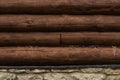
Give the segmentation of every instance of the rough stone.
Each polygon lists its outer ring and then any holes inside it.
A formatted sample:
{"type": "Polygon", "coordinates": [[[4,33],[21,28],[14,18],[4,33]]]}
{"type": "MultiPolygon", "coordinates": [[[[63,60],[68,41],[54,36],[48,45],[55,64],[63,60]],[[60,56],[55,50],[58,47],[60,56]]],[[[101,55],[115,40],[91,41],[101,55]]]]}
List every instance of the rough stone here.
{"type": "Polygon", "coordinates": [[[7,72],[7,69],[0,69],[0,72],[7,72]]]}
{"type": "Polygon", "coordinates": [[[102,71],[104,69],[100,68],[85,68],[80,70],[83,72],[86,73],[97,73],[102,71]]]}
{"type": "Polygon", "coordinates": [[[37,73],[35,74],[39,73],[43,73],[50,72],[50,70],[44,70],[46,69],[38,70],[40,69],[35,69],[30,71],[33,73],[37,73]]]}
{"type": "Polygon", "coordinates": [[[29,73],[30,71],[31,70],[19,69],[9,69],[8,72],[15,73],[29,73]]]}
{"type": "Polygon", "coordinates": [[[106,80],[120,80],[120,75],[115,75],[117,76],[113,75],[115,76],[108,76],[106,80]]]}
{"type": "Polygon", "coordinates": [[[78,69],[70,69],[60,70],[56,69],[58,70],[55,69],[52,69],[51,72],[61,72],[59,73],[63,72],[67,73],[76,72],[80,72],[80,70],[78,69]]]}
{"type": "Polygon", "coordinates": [[[0,80],[18,80],[17,75],[9,73],[0,73],[0,80]]]}
{"type": "Polygon", "coordinates": [[[87,74],[83,73],[72,73],[71,76],[75,78],[77,79],[75,80],[101,80],[105,79],[106,76],[103,74],[91,74],[85,73],[87,74]]]}
{"type": "Polygon", "coordinates": [[[37,75],[31,74],[23,74],[25,75],[20,75],[18,76],[18,80],[43,80],[43,78],[42,74],[37,75]]]}
{"type": "Polygon", "coordinates": [[[107,68],[109,69],[105,69],[104,72],[106,74],[120,74],[120,69],[113,69],[107,68]]]}
{"type": "Polygon", "coordinates": [[[31,69],[33,70],[29,69],[0,69],[0,80],[120,80],[120,68],[115,69],[107,68],[83,68],[79,69],[61,69],[63,70],[57,69],[50,69],[52,70],[48,69],[49,70],[45,69],[31,69]]]}
{"type": "Polygon", "coordinates": [[[44,74],[44,80],[76,80],[76,78],[70,76],[69,74],[65,73],[46,73],[48,74],[44,74]]]}
{"type": "Polygon", "coordinates": [[[65,74],[61,73],[51,73],[53,74],[49,73],[47,74],[45,74],[44,77],[45,80],[103,80],[105,77],[105,75],[101,74],[91,74],[77,73],[73,73],[69,74],[65,73],[67,74],[63,73],[65,74]]]}

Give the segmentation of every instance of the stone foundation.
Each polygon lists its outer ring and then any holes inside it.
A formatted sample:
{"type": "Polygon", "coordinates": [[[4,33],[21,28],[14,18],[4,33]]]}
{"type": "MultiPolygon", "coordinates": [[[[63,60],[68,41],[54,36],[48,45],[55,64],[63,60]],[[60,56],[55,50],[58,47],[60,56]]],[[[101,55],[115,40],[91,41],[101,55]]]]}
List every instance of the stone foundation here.
{"type": "Polygon", "coordinates": [[[42,69],[43,70],[39,69],[35,69],[31,70],[27,69],[26,70],[22,69],[0,69],[0,80],[120,80],[120,69],[103,68],[102,68],[83,68],[79,69],[67,69],[65,70],[51,69],[46,70],[42,69]]]}

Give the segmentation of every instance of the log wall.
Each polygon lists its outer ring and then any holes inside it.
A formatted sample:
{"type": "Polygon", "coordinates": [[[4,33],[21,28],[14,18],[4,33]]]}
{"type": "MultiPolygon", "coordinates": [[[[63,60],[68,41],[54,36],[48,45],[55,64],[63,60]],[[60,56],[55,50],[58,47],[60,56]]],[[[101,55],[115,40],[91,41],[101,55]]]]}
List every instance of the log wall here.
{"type": "Polygon", "coordinates": [[[22,65],[22,66],[26,65],[31,66],[38,65],[71,65],[92,64],[119,64],[120,62],[120,7],[120,1],[118,0],[64,0],[0,0],[0,65],[22,65]]]}

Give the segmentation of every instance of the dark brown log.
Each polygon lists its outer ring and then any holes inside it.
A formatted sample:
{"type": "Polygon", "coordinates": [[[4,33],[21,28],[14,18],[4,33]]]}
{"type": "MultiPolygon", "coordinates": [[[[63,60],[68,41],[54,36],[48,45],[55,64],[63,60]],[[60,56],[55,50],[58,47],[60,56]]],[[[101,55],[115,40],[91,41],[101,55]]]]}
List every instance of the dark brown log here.
{"type": "Polygon", "coordinates": [[[91,46],[95,45],[102,46],[120,46],[120,33],[114,33],[110,32],[106,33],[90,32],[89,33],[85,32],[81,33],[69,33],[71,32],[67,33],[47,33],[31,32],[29,33],[0,33],[0,46],[29,46],[27,45],[34,46],[67,46],[72,45],[87,46],[91,46]]]}
{"type": "Polygon", "coordinates": [[[0,15],[0,31],[120,31],[120,16],[102,16],[98,15],[92,16],[74,16],[58,15],[0,15]]]}
{"type": "Polygon", "coordinates": [[[0,46],[29,46],[27,45],[34,46],[53,46],[54,45],[55,46],[60,45],[60,34],[58,33],[0,33],[0,46]]]}
{"type": "Polygon", "coordinates": [[[63,41],[61,41],[63,45],[79,45],[82,46],[80,45],[85,46],[97,45],[102,46],[119,46],[120,44],[120,33],[110,33],[112,32],[104,33],[92,32],[90,33],[85,32],[81,33],[61,33],[62,37],[61,35],[61,40],[63,41]]]}
{"type": "Polygon", "coordinates": [[[71,47],[33,47],[35,48],[29,47],[1,47],[0,50],[0,65],[18,65],[25,65],[23,66],[32,65],[63,65],[67,65],[84,64],[106,64],[104,63],[111,64],[115,64],[120,63],[120,49],[118,48],[87,48],[83,48],[77,47],[79,48],[71,47]]]}
{"type": "Polygon", "coordinates": [[[115,14],[120,14],[120,1],[118,0],[108,0],[110,1],[106,0],[0,0],[0,13],[24,13],[22,14],[27,13],[39,13],[44,14],[42,13],[46,14],[51,13],[52,15],[52,13],[56,14],[61,13],[61,14],[65,13],[68,14],[113,14],[117,13],[115,14]]]}

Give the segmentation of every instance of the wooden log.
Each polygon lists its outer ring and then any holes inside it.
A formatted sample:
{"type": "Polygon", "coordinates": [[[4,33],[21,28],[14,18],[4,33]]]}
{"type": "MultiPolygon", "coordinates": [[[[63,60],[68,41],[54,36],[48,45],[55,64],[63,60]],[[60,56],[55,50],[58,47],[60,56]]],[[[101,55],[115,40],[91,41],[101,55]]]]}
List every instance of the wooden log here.
{"type": "Polygon", "coordinates": [[[29,13],[30,13],[49,14],[47,13],[55,14],[59,14],[57,13],[62,14],[120,14],[120,1],[118,0],[108,0],[110,1],[106,0],[76,0],[78,1],[72,0],[0,0],[0,13],[24,13],[22,14],[29,13]]]}
{"type": "Polygon", "coordinates": [[[94,45],[103,46],[119,46],[120,44],[120,33],[110,33],[112,32],[104,33],[92,32],[86,33],[88,32],[84,32],[82,33],[61,33],[62,37],[61,35],[61,41],[63,45],[73,45],[88,46],[94,45]]]}
{"type": "Polygon", "coordinates": [[[76,16],[70,15],[72,16],[68,15],[70,16],[62,15],[0,15],[0,31],[104,31],[102,32],[107,31],[120,31],[120,16],[102,16],[98,15],[92,16],[87,16],[87,15],[85,16],[81,15],[83,16],[78,15],[76,16]]]}
{"type": "Polygon", "coordinates": [[[72,47],[0,47],[0,65],[4,65],[14,66],[18,65],[27,66],[31,65],[35,66],[42,65],[72,65],[89,64],[115,64],[120,63],[120,48],[99,48],[88,48],[72,47]]]}
{"type": "Polygon", "coordinates": [[[53,46],[54,45],[55,46],[60,45],[60,34],[58,33],[36,33],[38,32],[34,33],[30,32],[32,33],[0,33],[0,46],[53,46]]]}
{"type": "Polygon", "coordinates": [[[33,32],[25,33],[27,32],[21,33],[8,33],[2,32],[4,33],[0,33],[0,46],[29,46],[27,45],[32,46],[68,46],[72,45],[87,46],[91,46],[95,45],[100,46],[120,46],[120,33],[110,32],[106,33],[90,32],[76,33],[78,32],[74,33],[71,32],[65,33],[66,32],[62,33],[45,33],[37,32],[33,32]]]}

